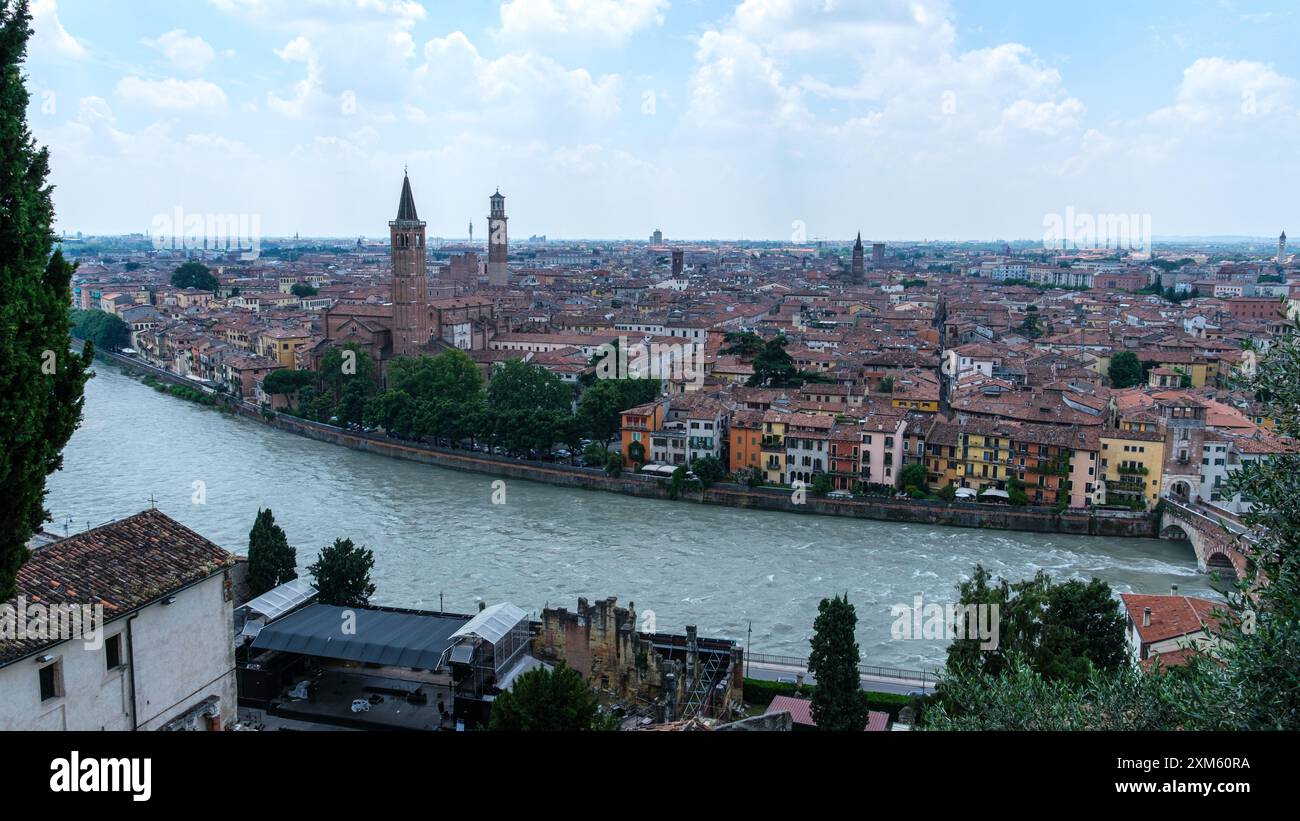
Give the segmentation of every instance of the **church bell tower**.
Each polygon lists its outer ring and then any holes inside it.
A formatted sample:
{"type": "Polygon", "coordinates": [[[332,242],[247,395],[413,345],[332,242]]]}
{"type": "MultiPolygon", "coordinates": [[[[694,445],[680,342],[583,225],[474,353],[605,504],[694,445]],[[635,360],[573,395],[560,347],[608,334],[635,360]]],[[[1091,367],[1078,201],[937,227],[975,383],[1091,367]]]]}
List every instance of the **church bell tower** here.
{"type": "Polygon", "coordinates": [[[393,276],[392,294],[393,310],[393,348],[396,356],[414,355],[428,343],[431,334],[429,313],[428,284],[426,272],[426,223],[420,220],[417,213],[408,176],[404,180],[396,219],[390,223],[391,257],[393,276]]]}

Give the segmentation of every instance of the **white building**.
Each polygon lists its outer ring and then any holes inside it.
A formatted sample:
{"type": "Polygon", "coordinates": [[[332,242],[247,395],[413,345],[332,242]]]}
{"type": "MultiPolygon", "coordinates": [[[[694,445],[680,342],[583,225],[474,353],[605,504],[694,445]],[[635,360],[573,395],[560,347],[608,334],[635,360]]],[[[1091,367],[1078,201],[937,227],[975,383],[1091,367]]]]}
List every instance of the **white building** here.
{"type": "Polygon", "coordinates": [[[219,730],[235,719],[236,689],[232,610],[234,556],[154,509],[132,516],[38,548],[18,573],[18,597],[0,606],[0,730],[219,730]],[[58,607],[93,613],[94,604],[102,604],[102,622],[88,617],[82,624],[99,630],[40,630],[19,613],[19,604],[28,617],[58,607]]]}

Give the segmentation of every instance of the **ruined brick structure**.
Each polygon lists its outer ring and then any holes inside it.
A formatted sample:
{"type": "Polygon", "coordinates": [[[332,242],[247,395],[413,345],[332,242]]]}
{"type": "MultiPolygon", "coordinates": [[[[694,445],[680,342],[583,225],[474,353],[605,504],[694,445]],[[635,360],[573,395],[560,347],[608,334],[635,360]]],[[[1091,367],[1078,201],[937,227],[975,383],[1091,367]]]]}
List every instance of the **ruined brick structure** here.
{"type": "Polygon", "coordinates": [[[543,610],[540,632],[533,639],[533,656],[551,663],[562,662],[584,675],[589,683],[616,698],[641,706],[656,705],[662,722],[693,717],[721,718],[729,714],[733,704],[739,704],[743,687],[743,651],[728,639],[699,639],[694,626],[688,626],[686,636],[638,631],[634,603],[619,608],[616,598],[611,597],[592,604],[580,597],[576,613],[560,607],[543,610]]]}

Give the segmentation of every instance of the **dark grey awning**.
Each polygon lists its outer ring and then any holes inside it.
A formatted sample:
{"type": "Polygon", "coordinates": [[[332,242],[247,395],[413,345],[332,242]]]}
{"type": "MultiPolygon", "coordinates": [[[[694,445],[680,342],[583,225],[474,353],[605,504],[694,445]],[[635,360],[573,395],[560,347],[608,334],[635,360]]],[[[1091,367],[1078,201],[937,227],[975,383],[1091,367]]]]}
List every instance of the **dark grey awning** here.
{"type": "Polygon", "coordinates": [[[313,604],[265,626],[253,642],[253,648],[288,652],[339,660],[432,670],[437,668],[444,651],[453,644],[452,634],[466,623],[469,619],[359,608],[348,609],[320,604],[313,604]],[[344,632],[353,623],[355,633],[344,632]],[[346,617],[349,613],[355,616],[354,621],[346,617]]]}

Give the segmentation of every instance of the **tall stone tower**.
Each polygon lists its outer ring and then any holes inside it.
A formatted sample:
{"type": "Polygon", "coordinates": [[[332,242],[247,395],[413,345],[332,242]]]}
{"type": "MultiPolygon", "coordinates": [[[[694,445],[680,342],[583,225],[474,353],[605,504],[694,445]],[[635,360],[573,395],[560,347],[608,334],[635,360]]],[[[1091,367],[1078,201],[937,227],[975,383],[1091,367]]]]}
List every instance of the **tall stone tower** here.
{"type": "Polygon", "coordinates": [[[488,271],[489,283],[492,287],[507,287],[509,282],[507,265],[508,255],[508,232],[507,225],[508,219],[505,212],[505,197],[498,191],[490,198],[488,271]]]}
{"type": "Polygon", "coordinates": [[[864,281],[865,277],[865,269],[864,248],[859,231],[853,250],[851,279],[855,283],[860,283],[864,281]]]}
{"type": "Polygon", "coordinates": [[[400,356],[413,355],[428,342],[431,334],[426,263],[426,223],[419,220],[408,177],[404,179],[396,220],[390,222],[391,260],[393,275],[392,298],[394,307],[393,338],[394,353],[400,356]]]}
{"type": "Polygon", "coordinates": [[[1278,241],[1277,263],[1280,265],[1284,263],[1285,257],[1287,238],[1284,230],[1280,235],[1278,241]]]}

